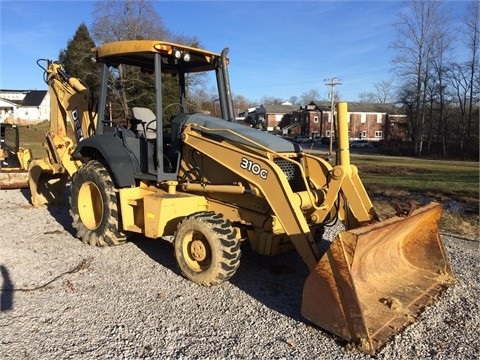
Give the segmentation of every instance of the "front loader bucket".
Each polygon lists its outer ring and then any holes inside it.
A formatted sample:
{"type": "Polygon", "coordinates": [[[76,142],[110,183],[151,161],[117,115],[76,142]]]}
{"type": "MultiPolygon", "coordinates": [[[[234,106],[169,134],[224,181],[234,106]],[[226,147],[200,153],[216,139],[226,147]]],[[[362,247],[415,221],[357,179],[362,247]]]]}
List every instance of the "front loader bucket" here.
{"type": "Polygon", "coordinates": [[[0,169],[0,189],[13,189],[28,188],[28,173],[26,170],[22,170],[0,169]]]}
{"type": "Polygon", "coordinates": [[[416,210],[408,217],[394,217],[374,224],[340,233],[331,244],[329,249],[322,257],[308,277],[304,287],[302,305],[302,316],[324,329],[353,343],[362,351],[372,355],[394,335],[413,322],[426,305],[433,303],[442,290],[455,282],[438,230],[438,223],[441,213],[441,205],[434,203],[416,210]]]}

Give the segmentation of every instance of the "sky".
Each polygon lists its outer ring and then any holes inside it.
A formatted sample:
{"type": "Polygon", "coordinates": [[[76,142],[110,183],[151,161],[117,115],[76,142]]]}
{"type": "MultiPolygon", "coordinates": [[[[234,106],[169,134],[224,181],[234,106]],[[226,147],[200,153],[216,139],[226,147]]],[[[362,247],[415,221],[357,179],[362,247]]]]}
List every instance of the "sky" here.
{"type": "MultiPolygon", "coordinates": [[[[177,1],[152,1],[153,7],[162,18],[167,29],[174,34],[191,37],[196,36],[204,49],[220,53],[224,47],[228,47],[230,60],[229,73],[233,95],[241,95],[253,102],[267,96],[287,100],[294,96],[298,98],[310,90],[316,90],[323,100],[327,98],[331,87],[327,85],[333,77],[340,83],[335,89],[344,101],[356,101],[361,92],[374,92],[374,84],[392,79],[392,60],[395,52],[389,46],[398,35],[393,25],[399,12],[408,5],[403,1],[292,1],[177,1]]],[[[47,86],[43,80],[43,71],[36,64],[37,59],[43,58],[56,60],[82,22],[90,27],[93,19],[94,1],[46,1],[0,0],[0,88],[18,90],[46,90],[47,86]]],[[[448,1],[446,5],[460,14],[466,7],[466,2],[448,1]]]]}

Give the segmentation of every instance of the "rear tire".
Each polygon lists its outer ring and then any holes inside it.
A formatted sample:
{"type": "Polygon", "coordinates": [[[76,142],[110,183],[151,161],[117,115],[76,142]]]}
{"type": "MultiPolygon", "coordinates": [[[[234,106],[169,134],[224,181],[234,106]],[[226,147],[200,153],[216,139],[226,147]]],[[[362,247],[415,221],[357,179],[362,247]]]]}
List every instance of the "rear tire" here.
{"type": "Polygon", "coordinates": [[[241,254],[240,243],[236,236],[236,233],[229,220],[224,219],[222,215],[211,212],[198,212],[187,217],[178,225],[174,240],[174,252],[178,267],[180,268],[182,275],[200,285],[209,286],[221,284],[231,278],[239,267],[241,254]]]}
{"type": "Polygon", "coordinates": [[[81,167],[74,175],[71,187],[70,208],[70,213],[73,219],[73,226],[77,231],[77,237],[81,239],[83,243],[89,244],[95,246],[106,246],[119,245],[125,243],[126,239],[126,235],[120,231],[119,208],[117,194],[113,182],[109,173],[101,163],[93,159],[81,167]]]}

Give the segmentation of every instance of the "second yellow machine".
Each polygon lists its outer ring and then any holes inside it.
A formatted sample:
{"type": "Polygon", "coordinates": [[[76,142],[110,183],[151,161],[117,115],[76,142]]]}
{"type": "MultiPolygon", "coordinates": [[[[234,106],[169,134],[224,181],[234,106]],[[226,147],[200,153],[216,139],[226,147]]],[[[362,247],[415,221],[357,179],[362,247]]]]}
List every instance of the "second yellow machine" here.
{"type": "Polygon", "coordinates": [[[45,173],[72,177],[70,209],[77,235],[85,243],[98,246],[118,245],[125,242],[129,233],[140,233],[151,239],[173,236],[174,255],[182,274],[196,283],[207,286],[220,284],[234,275],[240,264],[242,241],[248,242],[255,251],[265,255],[273,255],[295,249],[311,272],[304,286],[302,313],[305,318],[325,329],[355,344],[363,351],[372,354],[394,335],[415,319],[418,313],[446,286],[454,280],[437,228],[441,210],[440,204],[431,204],[413,211],[409,216],[379,220],[354,166],[350,164],[347,122],[347,103],[338,104],[339,162],[335,166],[320,158],[303,152],[299,145],[270,134],[235,123],[227,66],[227,48],[221,54],[161,41],[143,40],[107,43],[92,50],[103,70],[97,111],[78,108],[75,104],[90,104],[86,90],[64,74],[56,79],[67,89],[78,88],[70,95],[79,97],[79,102],[71,101],[68,91],[57,91],[64,110],[55,113],[64,124],[69,116],[75,130],[77,145],[63,135],[50,134],[47,160],[33,162],[32,197],[39,199],[45,173]],[[131,103],[135,126],[128,128],[113,123],[106,112],[110,69],[124,70],[125,65],[151,75],[156,107],[148,110],[131,103]],[[199,113],[187,113],[187,85],[190,74],[209,71],[216,75],[221,118],[199,113]],[[162,92],[166,75],[178,81],[178,101],[173,104],[181,110],[172,118],[167,120],[163,110],[170,108],[162,92]],[[324,227],[338,218],[345,226],[328,248],[321,251],[317,243],[322,237],[324,227]]]}

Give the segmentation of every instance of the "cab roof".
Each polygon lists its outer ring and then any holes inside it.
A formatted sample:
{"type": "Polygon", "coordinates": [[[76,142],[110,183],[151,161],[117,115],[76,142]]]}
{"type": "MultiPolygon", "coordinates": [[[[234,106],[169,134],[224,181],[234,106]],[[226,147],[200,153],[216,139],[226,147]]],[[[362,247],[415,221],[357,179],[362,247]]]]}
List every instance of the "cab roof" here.
{"type": "Polygon", "coordinates": [[[92,51],[96,55],[97,61],[115,67],[121,64],[125,64],[139,67],[143,70],[149,72],[154,70],[154,54],[160,53],[162,60],[162,72],[173,73],[183,72],[185,73],[207,71],[214,70],[219,65],[220,54],[200,49],[179,44],[156,40],[127,40],[107,43],[93,48],[92,51]]]}

